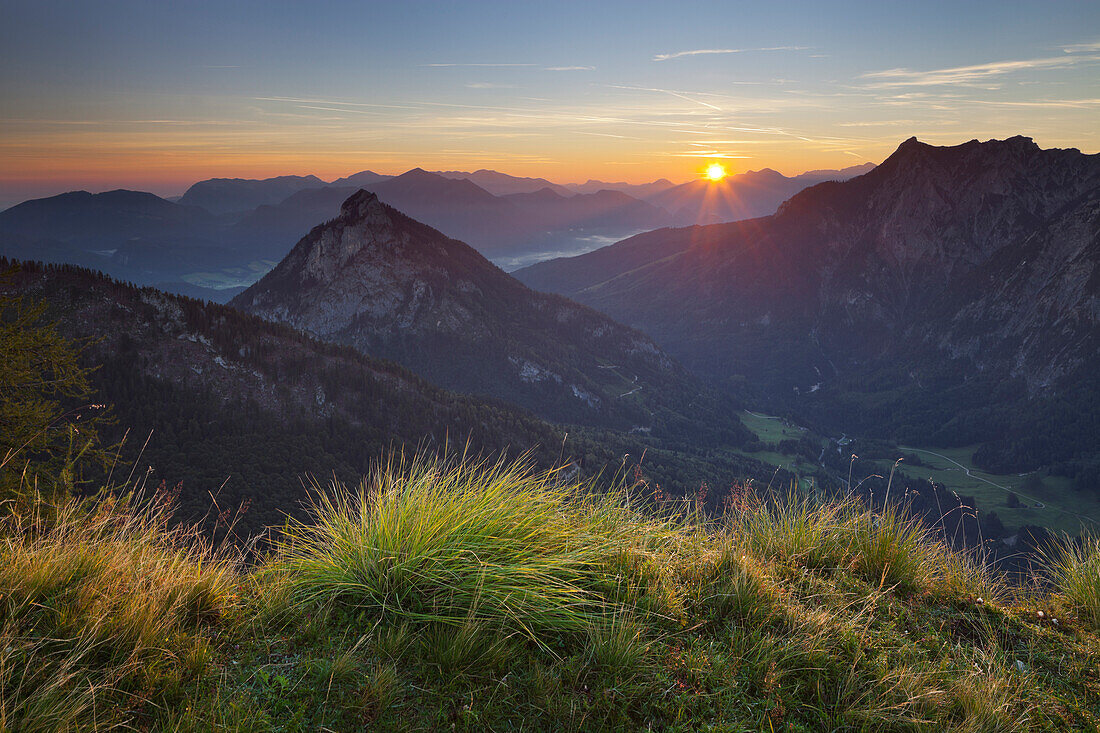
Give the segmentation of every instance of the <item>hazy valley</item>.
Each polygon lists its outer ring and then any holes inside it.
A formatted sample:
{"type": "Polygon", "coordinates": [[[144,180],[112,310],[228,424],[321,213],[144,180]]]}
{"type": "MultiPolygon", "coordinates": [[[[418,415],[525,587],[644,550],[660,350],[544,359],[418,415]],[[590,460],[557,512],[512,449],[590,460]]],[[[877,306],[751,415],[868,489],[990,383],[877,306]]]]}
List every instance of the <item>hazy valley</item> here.
{"type": "MultiPolygon", "coordinates": [[[[263,180],[219,179],[197,182],[173,202],[145,192],[120,190],[96,194],[77,192],[27,201],[0,212],[1,255],[11,258],[81,264],[142,285],[154,285],[173,292],[225,302],[268,271],[314,226],[337,216],[343,201],[362,187],[376,194],[385,203],[468,244],[507,269],[566,253],[582,253],[639,231],[689,223],[695,219],[740,218],[742,207],[714,206],[702,201],[707,192],[689,184],[677,188],[667,181],[641,187],[595,181],[570,187],[488,171],[432,173],[416,168],[396,177],[365,171],[327,183],[314,176],[282,176],[263,180]],[[669,209],[648,199],[684,189],[669,209]]],[[[754,173],[722,183],[723,200],[739,200],[742,177],[751,190],[753,215],[771,213],[790,194],[821,179],[851,177],[862,167],[786,179],[770,170],[759,185],[754,173]]]]}

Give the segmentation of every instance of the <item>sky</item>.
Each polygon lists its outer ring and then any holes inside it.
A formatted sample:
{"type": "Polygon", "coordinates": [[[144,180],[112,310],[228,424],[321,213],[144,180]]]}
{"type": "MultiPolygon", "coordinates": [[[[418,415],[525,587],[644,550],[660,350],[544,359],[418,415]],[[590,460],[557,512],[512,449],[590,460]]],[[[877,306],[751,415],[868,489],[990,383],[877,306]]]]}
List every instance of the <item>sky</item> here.
{"type": "Polygon", "coordinates": [[[68,190],[134,188],[171,196],[204,178],[316,174],[326,181],[365,169],[394,174],[418,166],[431,170],[492,169],[559,182],[689,180],[715,160],[736,172],[770,167],[786,174],[881,161],[910,135],[937,145],[1026,134],[1043,147],[1075,147],[1092,154],[1100,150],[1100,2],[715,2],[419,2],[415,0],[376,2],[201,2],[5,0],[0,27],[0,205],[68,190]]]}

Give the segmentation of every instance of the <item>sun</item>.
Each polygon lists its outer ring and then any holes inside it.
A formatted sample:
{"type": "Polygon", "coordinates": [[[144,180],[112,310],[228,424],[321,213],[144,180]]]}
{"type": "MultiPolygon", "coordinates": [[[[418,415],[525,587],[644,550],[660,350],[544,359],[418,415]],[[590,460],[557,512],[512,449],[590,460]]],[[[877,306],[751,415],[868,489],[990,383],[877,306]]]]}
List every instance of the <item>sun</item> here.
{"type": "Polygon", "coordinates": [[[727,173],[724,167],[718,163],[713,163],[707,167],[705,173],[705,177],[711,181],[718,181],[726,177],[727,173]]]}

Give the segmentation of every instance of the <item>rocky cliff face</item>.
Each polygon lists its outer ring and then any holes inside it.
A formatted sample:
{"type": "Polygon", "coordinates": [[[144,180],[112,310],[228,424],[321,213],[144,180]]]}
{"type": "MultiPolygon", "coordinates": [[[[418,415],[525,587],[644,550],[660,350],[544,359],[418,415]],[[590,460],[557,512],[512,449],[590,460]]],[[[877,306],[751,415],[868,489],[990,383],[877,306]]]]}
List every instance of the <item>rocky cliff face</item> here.
{"type": "Polygon", "coordinates": [[[790,198],[774,216],[715,227],[694,227],[642,235],[634,247],[651,252],[642,263],[622,243],[624,268],[613,270],[597,254],[539,266],[518,276],[547,289],[562,291],[654,336],[657,342],[700,372],[722,380],[741,374],[777,404],[800,408],[823,400],[833,386],[844,393],[845,407],[829,403],[835,413],[849,412],[865,424],[886,425],[896,396],[910,389],[934,402],[955,385],[976,381],[1017,380],[1024,396],[1054,395],[1067,384],[1078,384],[1100,353],[1100,157],[1073,150],[1042,150],[1029,139],[1020,138],[939,148],[910,139],[876,169],[851,181],[819,184],[790,198]],[[867,382],[871,374],[882,380],[875,387],[867,382]]]}
{"type": "Polygon", "coordinates": [[[916,337],[922,345],[954,358],[968,356],[979,370],[1005,367],[1035,389],[1050,385],[1055,374],[1067,374],[1082,364],[1097,336],[1095,280],[1098,262],[1096,207],[1100,197],[1100,157],[1083,155],[1074,150],[1042,150],[1028,138],[936,148],[911,139],[872,173],[846,184],[825,184],[792,199],[776,214],[774,226],[781,231],[802,230],[806,261],[802,264],[821,308],[816,315],[810,302],[806,312],[819,330],[837,332],[865,327],[891,335],[867,347],[894,352],[916,337]]]}
{"type": "Polygon", "coordinates": [[[401,214],[364,190],[346,200],[338,218],[312,230],[270,274],[235,299],[232,305],[272,320],[282,321],[326,340],[349,344],[364,352],[396,360],[445,387],[509,399],[553,420],[649,430],[662,425],[666,414],[679,411],[699,395],[699,384],[647,337],[564,298],[536,293],[501,271],[469,247],[401,214]]]}

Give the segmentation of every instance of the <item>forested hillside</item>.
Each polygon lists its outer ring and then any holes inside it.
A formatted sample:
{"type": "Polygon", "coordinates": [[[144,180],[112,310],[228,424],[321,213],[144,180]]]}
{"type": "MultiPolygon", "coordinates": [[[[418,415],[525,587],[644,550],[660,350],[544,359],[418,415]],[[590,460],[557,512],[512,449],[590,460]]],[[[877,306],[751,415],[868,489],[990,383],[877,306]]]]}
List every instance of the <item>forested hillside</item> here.
{"type": "Polygon", "coordinates": [[[390,361],[368,357],[348,347],[323,343],[283,326],[221,306],[116,282],[89,270],[24,263],[0,285],[1,291],[46,301],[64,336],[88,342],[83,355],[99,400],[113,405],[115,425],[105,436],[108,443],[128,432],[113,478],[117,484],[130,477],[152,488],[164,481],[168,489],[179,484],[184,518],[208,514],[215,496],[221,510],[249,506],[240,528],[246,532],[281,524],[286,514],[299,512],[305,475],[335,476],[354,483],[385,450],[462,451],[468,443],[471,454],[519,453],[530,449],[539,465],[574,462],[581,474],[612,473],[645,457],[646,470],[670,492],[685,493],[705,481],[721,486],[748,475],[771,475],[762,465],[749,459],[712,453],[705,444],[553,425],[507,403],[445,392],[390,361]]]}

